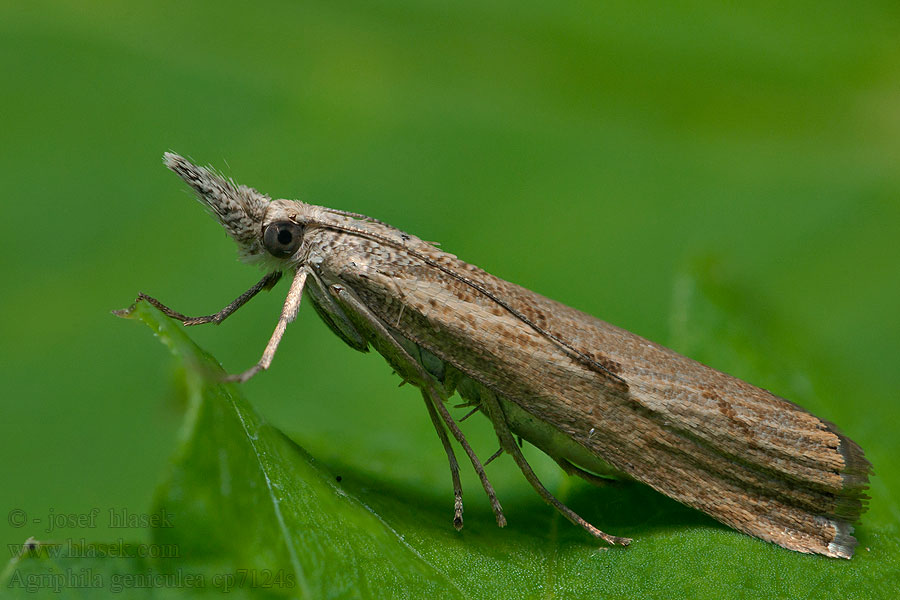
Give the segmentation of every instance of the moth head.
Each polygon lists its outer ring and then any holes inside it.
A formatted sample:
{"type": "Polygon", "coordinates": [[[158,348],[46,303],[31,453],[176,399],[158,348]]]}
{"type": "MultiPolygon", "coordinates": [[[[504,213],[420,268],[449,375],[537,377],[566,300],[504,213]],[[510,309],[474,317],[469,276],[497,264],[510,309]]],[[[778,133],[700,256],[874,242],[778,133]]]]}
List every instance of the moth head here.
{"type": "MultiPolygon", "coordinates": [[[[237,184],[210,169],[197,166],[177,154],[164,153],[164,164],[183,179],[197,194],[199,199],[211,212],[238,246],[241,258],[248,262],[258,262],[270,255],[261,228],[271,201],[269,197],[249,187],[237,184]]],[[[284,235],[276,231],[273,235],[276,242],[284,239],[284,235]]]]}

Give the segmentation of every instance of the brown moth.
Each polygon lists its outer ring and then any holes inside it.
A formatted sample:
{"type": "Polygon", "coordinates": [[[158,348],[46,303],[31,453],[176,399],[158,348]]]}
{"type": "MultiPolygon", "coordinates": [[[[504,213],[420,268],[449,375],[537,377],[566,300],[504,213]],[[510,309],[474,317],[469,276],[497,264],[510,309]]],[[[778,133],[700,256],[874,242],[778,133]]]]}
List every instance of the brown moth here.
{"type": "Polygon", "coordinates": [[[795,551],[850,559],[856,546],[852,525],[866,508],[869,465],[860,447],[831,424],[784,399],[591,316],[496,277],[412,235],[366,216],[284,199],[275,200],[168,152],[163,162],[190,185],[238,245],[243,260],[261,266],[267,273],[257,284],[215,315],[190,318],[141,293],[140,297],[186,325],[221,322],[262,290],[272,288],[285,272],[293,279],[278,324],[258,364],[231,380],[243,381],[269,366],[287,324],[296,318],[303,290],[324,322],[351,347],[364,352],[373,346],[403,378],[420,388],[429,415],[448,456],[455,495],[454,525],[462,527],[462,504],[458,465],[447,432],[459,442],[479,476],[501,527],[507,522],[483,466],[444,404],[455,391],[492,421],[503,452],[510,454],[537,492],[567,518],[608,543],[627,545],[631,540],[602,533],[555,498],[540,484],[513,437],[520,436],[551,456],[567,472],[597,483],[610,479],[635,479],[740,531],[795,551]]]}

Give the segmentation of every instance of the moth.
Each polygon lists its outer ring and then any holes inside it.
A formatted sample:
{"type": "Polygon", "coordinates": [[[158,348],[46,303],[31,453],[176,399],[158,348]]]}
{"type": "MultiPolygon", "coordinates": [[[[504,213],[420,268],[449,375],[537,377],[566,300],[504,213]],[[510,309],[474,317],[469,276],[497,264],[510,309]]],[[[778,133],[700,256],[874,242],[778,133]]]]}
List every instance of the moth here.
{"type": "Polygon", "coordinates": [[[627,545],[631,540],[602,532],[564,505],[540,483],[515,440],[522,437],[554,459],[567,472],[597,484],[612,479],[636,480],[735,529],[796,551],[850,559],[856,544],[852,525],[866,509],[868,479],[871,467],[860,447],[827,421],[770,392],[713,369],[648,340],[490,274],[429,243],[378,220],[360,214],[270,197],[167,152],[163,163],[186,182],[234,240],[244,261],[261,267],[265,277],[218,313],[200,317],[184,316],[143,293],[139,297],[186,325],[221,322],[264,289],[271,289],[286,273],[292,281],[278,323],[258,363],[230,380],[242,382],[270,366],[287,325],[296,318],[303,292],[329,329],[353,348],[364,352],[373,347],[404,380],[420,388],[427,412],[448,457],[455,499],[452,521],[458,530],[464,522],[458,462],[449,437],[456,439],[479,477],[500,527],[507,521],[483,466],[501,453],[508,453],[540,496],[571,521],[609,544],[627,545]],[[501,451],[482,463],[444,404],[457,392],[473,410],[484,414],[493,424],[501,451]]]}

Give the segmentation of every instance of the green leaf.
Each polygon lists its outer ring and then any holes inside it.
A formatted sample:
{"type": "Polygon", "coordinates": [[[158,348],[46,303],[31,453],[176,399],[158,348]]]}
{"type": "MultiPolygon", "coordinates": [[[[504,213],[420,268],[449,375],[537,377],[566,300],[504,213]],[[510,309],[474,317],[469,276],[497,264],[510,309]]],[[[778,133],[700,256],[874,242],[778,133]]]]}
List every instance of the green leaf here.
{"type": "Polygon", "coordinates": [[[176,527],[156,530],[157,542],[177,544],[190,561],[220,565],[220,569],[283,575],[284,589],[292,595],[317,598],[352,595],[381,596],[386,590],[404,589],[417,598],[440,592],[443,597],[454,591],[454,584],[415,550],[374,511],[344,490],[337,477],[279,431],[266,423],[243,398],[238,385],[221,383],[223,372],[216,362],[193,344],[178,325],[144,303],[133,314],[151,326],[176,355],[186,362],[191,401],[183,446],[179,450],[168,480],[157,497],[157,507],[177,515],[176,527]]]}

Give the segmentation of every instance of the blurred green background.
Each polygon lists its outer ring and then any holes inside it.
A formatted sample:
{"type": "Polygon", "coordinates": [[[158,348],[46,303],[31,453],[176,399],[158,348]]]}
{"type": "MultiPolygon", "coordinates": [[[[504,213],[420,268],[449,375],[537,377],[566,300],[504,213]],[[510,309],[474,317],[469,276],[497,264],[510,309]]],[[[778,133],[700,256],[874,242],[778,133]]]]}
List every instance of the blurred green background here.
{"type": "MultiPolygon", "coordinates": [[[[673,344],[673,299],[686,266],[709,257],[748,293],[744,300],[798,333],[793,341],[823,362],[837,386],[801,403],[837,423],[865,448],[876,469],[867,523],[896,535],[900,514],[897,491],[900,287],[900,4],[758,3],[748,8],[701,1],[676,9],[672,3],[439,2],[399,0],[383,2],[5,2],[0,5],[0,184],[3,189],[0,440],[0,508],[39,516],[120,507],[145,511],[178,435],[180,409],[169,357],[145,329],[109,315],[144,291],[191,315],[216,311],[257,280],[260,274],[237,262],[234,246],[161,162],[162,151],[174,150],[270,194],[366,213],[427,239],[487,270],[662,343],[673,344]]],[[[254,406],[322,461],[352,466],[404,488],[446,494],[449,516],[450,490],[443,453],[415,390],[400,388],[381,358],[354,353],[334,337],[306,305],[286,336],[272,369],[244,386],[254,406]]],[[[283,283],[220,326],[189,332],[233,372],[256,362],[274,325],[286,288],[283,283]]],[[[533,494],[509,462],[493,477],[507,499],[533,494]]],[[[466,423],[481,452],[492,453],[491,434],[483,423],[466,423]]],[[[3,542],[16,543],[36,532],[1,520],[3,542]]],[[[123,533],[101,527],[90,532],[96,540],[116,539],[123,533]]],[[[742,376],[740,365],[717,363],[715,352],[702,359],[742,376]]],[[[485,506],[468,474],[470,505],[485,506]]]]}

